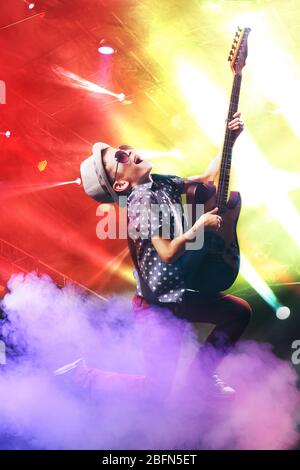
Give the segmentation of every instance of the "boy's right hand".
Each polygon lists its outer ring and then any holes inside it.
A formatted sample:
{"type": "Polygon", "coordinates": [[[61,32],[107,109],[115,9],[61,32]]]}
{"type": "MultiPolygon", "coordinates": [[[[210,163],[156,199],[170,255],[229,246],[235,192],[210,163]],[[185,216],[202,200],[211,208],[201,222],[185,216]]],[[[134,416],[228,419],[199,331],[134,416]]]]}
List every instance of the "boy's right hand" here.
{"type": "Polygon", "coordinates": [[[205,227],[214,228],[217,230],[220,228],[222,221],[222,217],[218,215],[217,216],[218,208],[216,207],[210,211],[207,212],[200,217],[196,222],[196,224],[198,223],[205,227]]]}
{"type": "Polygon", "coordinates": [[[199,217],[192,227],[192,228],[185,232],[184,237],[187,240],[191,240],[196,236],[196,232],[206,227],[213,228],[211,229],[219,230],[220,227],[222,222],[222,217],[218,216],[217,213],[218,209],[217,207],[199,217]]]}

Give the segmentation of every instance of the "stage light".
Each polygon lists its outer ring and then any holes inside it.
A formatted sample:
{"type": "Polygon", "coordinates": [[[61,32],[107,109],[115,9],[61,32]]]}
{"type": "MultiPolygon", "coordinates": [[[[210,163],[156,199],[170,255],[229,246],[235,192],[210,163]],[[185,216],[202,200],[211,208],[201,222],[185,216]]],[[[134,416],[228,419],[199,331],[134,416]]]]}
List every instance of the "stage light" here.
{"type": "Polygon", "coordinates": [[[31,10],[35,8],[35,4],[34,2],[30,2],[26,0],[23,0],[28,9],[31,10]]]}
{"type": "Polygon", "coordinates": [[[118,100],[121,102],[125,100],[125,94],[124,93],[120,93],[118,96],[118,100]]]}
{"type": "Polygon", "coordinates": [[[42,160],[44,161],[40,161],[37,166],[38,170],[41,172],[45,170],[47,166],[47,160],[42,160]]]}
{"type": "Polygon", "coordinates": [[[94,93],[103,94],[109,95],[115,97],[118,101],[123,102],[125,98],[124,92],[117,94],[110,91],[96,84],[84,79],[81,77],[58,66],[54,66],[53,69],[55,73],[61,77],[65,78],[66,83],[75,88],[81,88],[94,93]]]}
{"type": "Polygon", "coordinates": [[[132,100],[126,99],[125,98],[122,102],[123,105],[131,105],[132,104],[132,100]]]}
{"type": "Polygon", "coordinates": [[[290,309],[286,306],[280,306],[276,311],[276,315],[278,319],[283,320],[287,319],[290,315],[290,309]]]}
{"type": "Polygon", "coordinates": [[[60,183],[59,184],[60,186],[65,185],[71,184],[75,184],[79,186],[82,184],[81,178],[79,176],[77,179],[73,180],[60,183]]]}
{"type": "Polygon", "coordinates": [[[170,155],[171,155],[178,159],[182,159],[184,158],[180,149],[174,149],[170,151],[170,155]]]}
{"type": "Polygon", "coordinates": [[[98,49],[99,53],[106,55],[110,55],[114,53],[115,51],[112,47],[108,46],[100,46],[98,49]]]}
{"type": "Polygon", "coordinates": [[[0,135],[2,135],[6,137],[6,138],[10,138],[11,136],[11,131],[9,130],[5,131],[0,131],[0,135]]]}
{"type": "Polygon", "coordinates": [[[100,42],[100,44],[98,50],[99,53],[105,55],[111,55],[117,51],[112,47],[112,45],[108,43],[105,39],[102,39],[100,42]]]}

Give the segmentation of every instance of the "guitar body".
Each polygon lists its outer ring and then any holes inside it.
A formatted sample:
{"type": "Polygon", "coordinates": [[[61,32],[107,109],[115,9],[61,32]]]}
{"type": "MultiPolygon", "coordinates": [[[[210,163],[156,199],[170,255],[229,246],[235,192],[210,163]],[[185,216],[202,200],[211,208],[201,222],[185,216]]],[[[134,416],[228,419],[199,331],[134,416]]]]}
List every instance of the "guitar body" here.
{"type": "MultiPolygon", "coordinates": [[[[241,197],[239,192],[231,192],[227,204],[218,212],[222,217],[222,221],[221,228],[217,231],[213,229],[205,229],[204,236],[204,246],[199,250],[190,250],[187,254],[185,262],[190,268],[186,272],[186,277],[187,287],[191,289],[198,290],[204,293],[216,292],[228,289],[234,282],[238,274],[240,265],[240,255],[236,229],[239,216],[241,209],[241,197]]],[[[216,187],[212,184],[191,183],[188,187],[186,194],[187,198],[187,203],[191,204],[192,210],[193,224],[195,220],[195,204],[204,204],[204,212],[208,212],[217,206],[216,199],[216,187]]]]}

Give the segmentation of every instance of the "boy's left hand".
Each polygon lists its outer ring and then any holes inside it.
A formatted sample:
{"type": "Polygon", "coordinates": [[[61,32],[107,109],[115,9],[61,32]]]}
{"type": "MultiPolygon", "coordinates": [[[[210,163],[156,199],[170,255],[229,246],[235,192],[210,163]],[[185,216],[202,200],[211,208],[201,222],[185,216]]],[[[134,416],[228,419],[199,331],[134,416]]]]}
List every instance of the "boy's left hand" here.
{"type": "Polygon", "coordinates": [[[241,112],[237,112],[233,115],[233,119],[228,123],[228,127],[231,131],[235,131],[233,132],[234,138],[234,142],[236,139],[244,129],[244,124],[241,118],[241,112]]]}

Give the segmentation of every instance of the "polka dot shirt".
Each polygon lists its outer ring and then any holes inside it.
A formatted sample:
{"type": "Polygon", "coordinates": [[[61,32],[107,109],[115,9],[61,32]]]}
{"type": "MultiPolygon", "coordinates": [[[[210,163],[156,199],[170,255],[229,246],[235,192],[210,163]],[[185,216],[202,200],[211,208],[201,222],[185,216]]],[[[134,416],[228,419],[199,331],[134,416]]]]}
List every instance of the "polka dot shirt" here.
{"type": "MultiPolygon", "coordinates": [[[[172,239],[183,231],[183,212],[181,196],[184,188],[184,180],[176,176],[152,174],[153,182],[141,184],[134,187],[127,200],[128,218],[128,234],[134,242],[140,272],[145,282],[158,301],[163,303],[176,302],[181,302],[184,291],[184,279],[179,263],[167,263],[161,260],[151,241],[153,235],[158,234],[164,238],[172,239]]],[[[137,271],[133,271],[137,284],[136,294],[143,297],[137,271]]]]}

